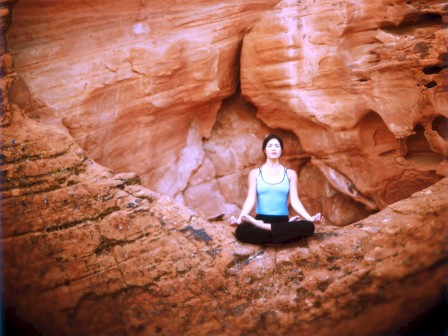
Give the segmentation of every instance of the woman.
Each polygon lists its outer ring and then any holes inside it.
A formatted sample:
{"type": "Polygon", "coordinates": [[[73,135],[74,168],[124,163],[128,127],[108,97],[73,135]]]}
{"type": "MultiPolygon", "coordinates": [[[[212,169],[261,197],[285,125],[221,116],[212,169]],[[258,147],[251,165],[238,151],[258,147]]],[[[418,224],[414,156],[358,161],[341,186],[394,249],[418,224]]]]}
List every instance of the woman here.
{"type": "Polygon", "coordinates": [[[240,216],[236,219],[233,215],[230,219],[231,224],[238,225],[235,233],[238,240],[243,242],[256,244],[287,243],[311,236],[314,232],[314,222],[321,222],[321,213],[311,216],[304,208],[298,197],[297,184],[297,173],[293,170],[280,165],[280,159],[283,149],[283,142],[278,135],[270,134],[263,140],[262,149],[266,156],[266,161],[264,165],[251,171],[249,175],[249,185],[247,197],[244,203],[240,216]],[[300,215],[289,219],[288,202],[287,202],[289,194],[291,207],[300,215]],[[257,200],[256,215],[255,219],[249,215],[257,200]],[[304,220],[299,220],[301,216],[304,220]]]}

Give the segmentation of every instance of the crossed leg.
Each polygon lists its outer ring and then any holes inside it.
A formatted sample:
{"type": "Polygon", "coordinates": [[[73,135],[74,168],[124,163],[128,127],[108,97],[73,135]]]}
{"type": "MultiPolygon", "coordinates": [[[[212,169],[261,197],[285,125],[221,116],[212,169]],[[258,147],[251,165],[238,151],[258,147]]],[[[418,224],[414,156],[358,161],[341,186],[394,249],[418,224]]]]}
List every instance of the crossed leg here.
{"type": "Polygon", "coordinates": [[[269,223],[265,223],[264,221],[260,220],[258,220],[249,215],[243,215],[242,218],[243,221],[246,222],[250,223],[262,229],[266,230],[271,231],[271,224],[269,223]]]}
{"type": "Polygon", "coordinates": [[[237,239],[243,242],[255,244],[286,243],[294,242],[298,240],[312,236],[314,233],[315,228],[313,222],[304,220],[292,221],[288,221],[288,216],[274,216],[258,215],[255,218],[249,215],[243,215],[241,219],[242,223],[238,225],[235,232],[237,239]]]}

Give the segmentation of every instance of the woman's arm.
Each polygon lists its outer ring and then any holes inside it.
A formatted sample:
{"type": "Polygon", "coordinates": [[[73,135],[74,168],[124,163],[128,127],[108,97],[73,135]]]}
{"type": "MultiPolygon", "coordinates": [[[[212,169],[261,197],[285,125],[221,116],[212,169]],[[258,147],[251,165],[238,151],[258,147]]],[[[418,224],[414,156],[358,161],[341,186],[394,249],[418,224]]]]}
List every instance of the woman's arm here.
{"type": "Polygon", "coordinates": [[[314,216],[311,216],[305,209],[299,198],[298,193],[298,186],[297,188],[298,180],[297,173],[293,170],[292,169],[288,169],[287,171],[290,182],[290,201],[291,205],[295,211],[305,219],[309,221],[320,221],[321,217],[321,214],[319,213],[314,216]]]}
{"type": "Polygon", "coordinates": [[[242,208],[241,213],[238,218],[237,220],[237,224],[241,224],[243,215],[249,215],[249,214],[254,206],[256,201],[256,180],[258,176],[259,170],[257,169],[253,169],[250,173],[248,179],[248,189],[247,196],[242,208]]]}

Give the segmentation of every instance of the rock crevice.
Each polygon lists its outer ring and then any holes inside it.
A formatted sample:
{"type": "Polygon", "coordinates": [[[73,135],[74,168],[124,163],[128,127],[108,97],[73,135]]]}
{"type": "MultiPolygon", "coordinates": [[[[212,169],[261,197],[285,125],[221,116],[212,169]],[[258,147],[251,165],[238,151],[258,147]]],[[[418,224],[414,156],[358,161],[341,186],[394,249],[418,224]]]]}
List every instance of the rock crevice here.
{"type": "MultiPolygon", "coordinates": [[[[332,2],[309,3],[301,1],[261,2],[180,4],[175,12],[171,2],[150,3],[139,1],[109,3],[74,1],[39,3],[23,0],[15,4],[15,17],[8,34],[12,54],[2,39],[1,72],[1,191],[4,304],[22,320],[48,335],[173,334],[192,335],[294,334],[315,335],[374,335],[391,332],[413,320],[436,302],[447,283],[448,230],[447,179],[444,172],[446,132],[444,77],[446,70],[439,58],[447,47],[439,42],[444,32],[435,13],[441,13],[440,5],[393,2],[386,9],[382,1],[351,3],[343,2],[332,8],[332,2]],[[301,197],[311,211],[323,211],[329,221],[317,226],[314,237],[285,246],[255,246],[239,243],[221,214],[236,211],[243,201],[247,172],[262,162],[262,155],[256,146],[272,129],[281,134],[285,143],[284,164],[298,171],[301,197]],[[255,105],[246,102],[237,91],[240,47],[241,51],[241,93],[255,105]],[[215,211],[221,205],[214,222],[206,221],[200,212],[215,211]],[[156,181],[165,194],[145,188],[156,181]],[[146,174],[115,173],[132,167],[146,174]],[[217,198],[218,202],[199,208],[205,198],[217,198]],[[95,22],[93,14],[104,10],[101,21],[95,22]],[[430,79],[439,84],[430,88],[423,86],[430,79]],[[379,210],[370,216],[364,205],[379,210]],[[107,168],[94,160],[117,165],[107,168]],[[172,199],[192,205],[196,212],[172,199]],[[324,174],[336,176],[331,184],[324,174]]],[[[1,3],[1,26],[5,32],[11,21],[13,0],[1,3]]]]}

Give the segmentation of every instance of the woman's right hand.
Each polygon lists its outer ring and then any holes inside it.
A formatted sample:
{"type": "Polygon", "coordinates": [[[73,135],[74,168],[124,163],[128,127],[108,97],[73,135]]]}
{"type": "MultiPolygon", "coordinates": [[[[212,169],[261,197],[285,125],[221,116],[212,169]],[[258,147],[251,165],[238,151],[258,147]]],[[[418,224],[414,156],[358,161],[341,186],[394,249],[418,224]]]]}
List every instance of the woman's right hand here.
{"type": "Polygon", "coordinates": [[[235,216],[231,216],[229,219],[229,222],[231,226],[236,226],[240,224],[241,224],[241,217],[236,218],[235,216]]]}

